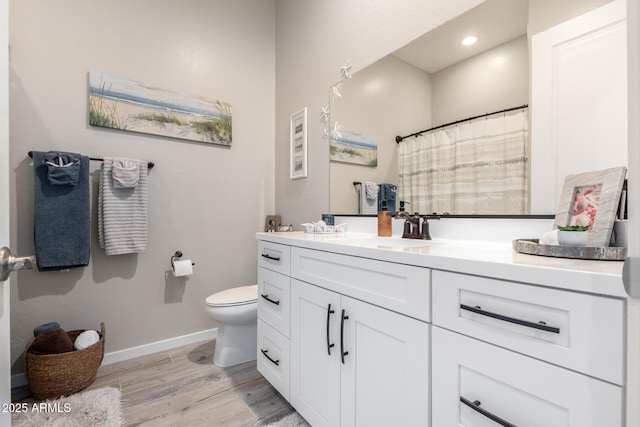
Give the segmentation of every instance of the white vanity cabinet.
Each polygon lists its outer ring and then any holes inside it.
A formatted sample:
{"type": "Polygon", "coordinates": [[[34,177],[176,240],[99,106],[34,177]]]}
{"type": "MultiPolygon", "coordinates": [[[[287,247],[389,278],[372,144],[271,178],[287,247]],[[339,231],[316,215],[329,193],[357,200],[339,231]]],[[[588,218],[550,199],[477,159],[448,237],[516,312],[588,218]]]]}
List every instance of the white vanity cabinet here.
{"type": "Polygon", "coordinates": [[[434,326],[432,330],[432,358],[433,364],[432,385],[433,426],[501,426],[582,427],[623,426],[622,417],[623,392],[621,387],[590,377],[468,337],[434,326]]]}
{"type": "Polygon", "coordinates": [[[292,279],[291,384],[291,404],[314,426],[430,426],[429,400],[429,324],[307,283],[292,279]]]}
{"type": "Polygon", "coordinates": [[[260,242],[258,257],[258,296],[257,353],[257,369],[278,391],[285,399],[289,400],[290,353],[289,349],[290,315],[290,247],[269,242],[260,242]]]}
{"type": "Polygon", "coordinates": [[[429,399],[429,307],[430,271],[424,268],[292,247],[291,252],[291,372],[290,403],[314,426],[430,426],[429,399]],[[411,317],[397,312],[412,313],[411,317]]]}
{"type": "Polygon", "coordinates": [[[626,326],[626,301],[621,279],[621,263],[604,263],[515,255],[509,246],[490,246],[450,241],[412,246],[398,244],[361,243],[359,236],[336,238],[293,233],[266,234],[260,244],[259,275],[258,369],[313,427],[428,426],[511,426],[616,427],[624,425],[626,326]]]}
{"type": "Polygon", "coordinates": [[[432,364],[433,425],[493,425],[562,426],[622,426],[624,367],[624,305],[622,300],[559,290],[457,273],[434,271],[432,278],[433,299],[432,364]]]}

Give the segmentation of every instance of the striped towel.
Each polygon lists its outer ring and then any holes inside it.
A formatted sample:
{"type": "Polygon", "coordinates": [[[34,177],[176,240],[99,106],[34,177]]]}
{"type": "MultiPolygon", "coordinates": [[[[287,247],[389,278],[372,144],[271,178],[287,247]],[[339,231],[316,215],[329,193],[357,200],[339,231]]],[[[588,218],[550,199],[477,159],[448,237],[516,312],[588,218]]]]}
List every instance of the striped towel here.
{"type": "Polygon", "coordinates": [[[359,201],[359,213],[362,215],[373,215],[377,214],[377,190],[376,193],[376,198],[371,199],[368,195],[364,183],[356,185],[358,191],[359,201]]]}
{"type": "Polygon", "coordinates": [[[139,161],[139,177],[137,185],[131,188],[118,188],[114,187],[113,172],[114,158],[105,157],[101,169],[99,186],[98,207],[99,239],[100,247],[105,249],[106,255],[115,255],[144,252],[147,247],[148,229],[148,195],[147,162],[139,161]]]}

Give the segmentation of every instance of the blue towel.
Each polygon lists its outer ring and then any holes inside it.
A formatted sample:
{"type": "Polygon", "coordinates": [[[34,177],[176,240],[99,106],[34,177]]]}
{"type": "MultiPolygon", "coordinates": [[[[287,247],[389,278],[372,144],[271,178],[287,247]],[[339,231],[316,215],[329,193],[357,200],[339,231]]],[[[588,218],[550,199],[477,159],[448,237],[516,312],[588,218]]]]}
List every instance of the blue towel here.
{"type": "Polygon", "coordinates": [[[89,157],[73,153],[48,152],[48,153],[33,151],[34,175],[34,235],[36,262],[40,271],[51,270],[61,270],[88,265],[90,256],[90,208],[89,185],[89,157]]]}
{"type": "Polygon", "coordinates": [[[33,332],[35,338],[42,334],[51,330],[59,329],[61,328],[59,323],[55,322],[47,322],[49,323],[42,324],[36,327],[33,332]]]}
{"type": "Polygon", "coordinates": [[[386,183],[382,183],[379,187],[380,187],[378,194],[378,211],[380,211],[382,207],[382,201],[386,199],[387,205],[387,210],[392,214],[390,215],[395,215],[396,211],[396,192],[397,186],[393,184],[386,183]]]}

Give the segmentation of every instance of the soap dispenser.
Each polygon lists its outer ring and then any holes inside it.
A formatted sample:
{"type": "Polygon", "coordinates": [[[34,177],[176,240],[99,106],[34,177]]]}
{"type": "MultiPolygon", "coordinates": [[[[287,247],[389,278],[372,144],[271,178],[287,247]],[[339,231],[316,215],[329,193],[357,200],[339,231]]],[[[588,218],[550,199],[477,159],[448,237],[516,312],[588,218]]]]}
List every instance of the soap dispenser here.
{"type": "Polygon", "coordinates": [[[381,209],[378,213],[378,237],[391,237],[392,233],[391,219],[391,215],[387,208],[387,201],[383,199],[381,209]]]}

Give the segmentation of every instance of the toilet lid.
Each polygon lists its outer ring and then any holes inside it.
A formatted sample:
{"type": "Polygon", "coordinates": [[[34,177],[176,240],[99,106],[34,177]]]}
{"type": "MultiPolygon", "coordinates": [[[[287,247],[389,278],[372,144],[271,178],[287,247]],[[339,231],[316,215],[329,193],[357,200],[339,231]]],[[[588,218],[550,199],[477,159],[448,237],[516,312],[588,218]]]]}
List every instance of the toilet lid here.
{"type": "Polygon", "coordinates": [[[213,294],[206,298],[206,304],[210,306],[220,306],[239,305],[248,304],[257,301],[258,285],[252,285],[250,286],[245,286],[229,289],[213,294]]]}

